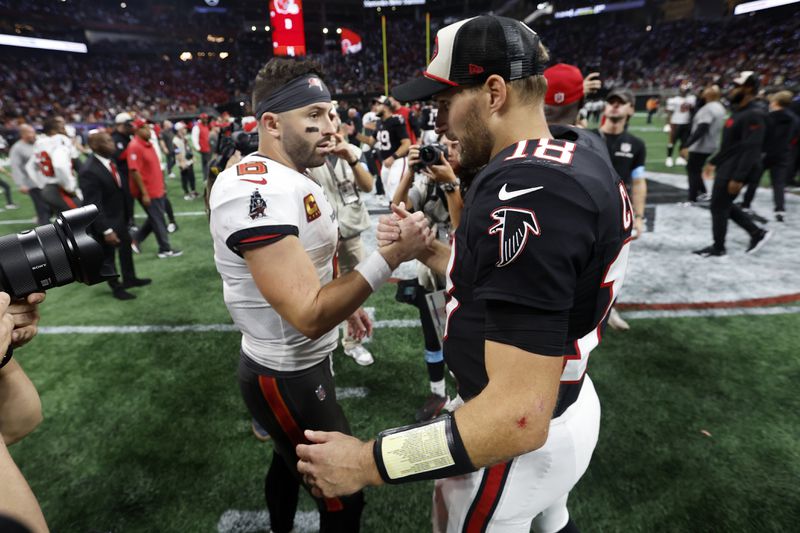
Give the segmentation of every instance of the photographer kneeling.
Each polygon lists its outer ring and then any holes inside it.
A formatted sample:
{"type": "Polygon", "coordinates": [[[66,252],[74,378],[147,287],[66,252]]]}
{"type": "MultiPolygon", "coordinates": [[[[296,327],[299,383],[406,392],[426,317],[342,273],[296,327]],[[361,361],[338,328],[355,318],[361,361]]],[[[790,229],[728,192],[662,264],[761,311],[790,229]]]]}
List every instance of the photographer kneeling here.
{"type": "Polygon", "coordinates": [[[12,359],[12,350],[29,342],[36,334],[39,317],[37,307],[45,298],[44,293],[32,293],[24,300],[12,302],[7,292],[0,292],[0,351],[3,355],[0,361],[0,530],[16,531],[12,525],[16,519],[34,532],[47,532],[47,526],[36,498],[8,452],[7,446],[17,442],[34,430],[42,420],[41,405],[38,393],[16,360],[12,359]]]}
{"type": "MultiPolygon", "coordinates": [[[[459,222],[463,205],[459,179],[456,174],[460,171],[459,161],[459,143],[440,136],[438,143],[425,146],[414,145],[410,148],[407,167],[394,194],[393,203],[397,205],[404,203],[410,211],[423,211],[438,240],[450,244],[451,236],[459,222]]],[[[431,394],[414,416],[417,421],[429,420],[437,416],[450,400],[446,392],[445,379],[445,365],[440,340],[424,295],[445,289],[445,278],[433,272],[420,262],[417,279],[401,281],[398,287],[398,300],[416,306],[419,310],[425,343],[424,353],[429,377],[431,394]]]]}

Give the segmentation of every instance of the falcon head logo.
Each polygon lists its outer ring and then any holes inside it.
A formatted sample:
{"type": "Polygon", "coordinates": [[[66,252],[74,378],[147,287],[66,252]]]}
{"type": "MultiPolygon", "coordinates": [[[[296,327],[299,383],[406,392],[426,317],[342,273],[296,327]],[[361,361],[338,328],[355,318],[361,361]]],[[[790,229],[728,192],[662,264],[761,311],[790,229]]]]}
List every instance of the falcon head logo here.
{"type": "Polygon", "coordinates": [[[497,234],[499,238],[499,260],[496,264],[497,267],[503,267],[513,262],[525,248],[529,235],[539,236],[541,231],[534,211],[526,209],[507,207],[501,207],[494,210],[490,215],[495,222],[488,230],[489,235],[497,234]]]}

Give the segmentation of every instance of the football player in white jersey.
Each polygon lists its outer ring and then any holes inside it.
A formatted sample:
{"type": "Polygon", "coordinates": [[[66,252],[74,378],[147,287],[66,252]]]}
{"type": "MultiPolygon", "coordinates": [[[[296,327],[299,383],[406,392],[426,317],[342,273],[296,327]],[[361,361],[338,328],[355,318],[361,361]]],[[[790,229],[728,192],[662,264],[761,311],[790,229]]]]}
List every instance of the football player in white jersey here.
{"type": "Polygon", "coordinates": [[[55,213],[79,207],[80,201],[77,196],[77,181],[73,172],[72,161],[75,150],[74,145],[64,133],[64,120],[60,117],[51,117],[45,120],[43,127],[43,135],[38,138],[34,144],[34,155],[29,161],[26,168],[28,173],[42,190],[42,197],[55,213]]]}
{"type": "MultiPolygon", "coordinates": [[[[296,468],[295,446],[308,442],[302,434],[306,428],[349,433],[349,425],[337,400],[332,374],[331,354],[338,342],[338,325],[347,318],[352,332],[360,337],[371,332],[371,323],[359,305],[386,280],[395,267],[421,250],[418,240],[430,241],[430,232],[420,214],[403,227],[404,237],[392,248],[382,248],[357,265],[354,271],[336,278],[335,255],[338,239],[338,224],[321,186],[304,173],[305,169],[322,165],[335,144],[333,137],[336,131],[330,117],[331,95],[320,77],[321,67],[316,62],[274,58],[261,69],[254,83],[253,106],[258,121],[259,149],[218,175],[209,199],[216,266],[222,278],[226,306],[242,335],[239,374],[240,389],[251,414],[273,438],[275,451],[264,485],[272,532],[281,533],[292,531],[301,480],[296,468]]],[[[358,532],[364,493],[338,498],[317,498],[321,532],[358,532]]]]}
{"type": "Polygon", "coordinates": [[[675,164],[685,166],[687,162],[684,158],[680,156],[673,161],[673,153],[675,145],[680,142],[680,149],[686,146],[686,142],[690,136],[692,113],[696,104],[696,96],[690,93],[693,85],[687,81],[681,83],[679,90],[679,94],[670,98],[667,102],[667,110],[670,114],[670,119],[669,140],[667,146],[667,157],[665,163],[666,167],[671,167],[675,164]]]}

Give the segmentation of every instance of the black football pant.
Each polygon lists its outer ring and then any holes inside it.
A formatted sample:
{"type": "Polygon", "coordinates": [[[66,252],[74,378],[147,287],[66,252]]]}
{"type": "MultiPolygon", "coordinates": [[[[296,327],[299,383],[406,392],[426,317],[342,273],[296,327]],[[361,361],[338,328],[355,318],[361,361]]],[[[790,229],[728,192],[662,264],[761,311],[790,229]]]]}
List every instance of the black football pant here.
{"type": "Polygon", "coordinates": [[[4,192],[6,199],[6,204],[13,204],[11,189],[10,185],[4,180],[0,179],[0,188],[2,188],[4,192]]]}
{"type": "Polygon", "coordinates": [[[39,188],[29,188],[29,195],[34,206],[37,218],[37,224],[40,225],[48,224],[52,211],[49,205],[44,199],[42,195],[42,190],[39,188]]]}
{"type": "MultiPolygon", "coordinates": [[[[786,184],[790,171],[790,160],[785,157],[778,160],[764,160],[763,172],[769,170],[773,193],[774,209],[777,213],[785,211],[785,190],[786,184]]],[[[746,192],[743,200],[742,207],[749,208],[760,184],[763,173],[756,178],[748,183],[746,192]]]]}
{"type": "Polygon", "coordinates": [[[713,235],[715,248],[719,250],[725,250],[725,243],[729,218],[741,227],[752,237],[759,233],[761,230],[743,210],[740,206],[733,203],[737,195],[730,195],[728,192],[728,179],[718,175],[715,179],[712,191],[712,197],[710,206],[712,217],[713,235]]]}
{"type": "Polygon", "coordinates": [[[195,177],[193,165],[185,168],[181,169],[181,182],[182,188],[185,194],[196,191],[195,177]]]}
{"type": "Polygon", "coordinates": [[[47,184],[42,190],[42,198],[49,207],[53,213],[59,213],[67,210],[74,209],[81,206],[80,200],[75,196],[67,192],[59,186],[52,184],[47,184]]]}
{"type": "MultiPolygon", "coordinates": [[[[330,356],[308,369],[292,372],[278,372],[263,367],[242,353],[238,373],[241,394],[252,416],[269,432],[274,444],[274,455],[265,479],[265,495],[270,517],[271,529],[276,533],[288,533],[293,527],[300,485],[305,486],[297,469],[298,458],[294,450],[298,444],[308,443],[303,434],[304,429],[352,433],[341,406],[337,403],[330,356]]],[[[339,498],[315,498],[320,514],[320,533],[359,533],[360,519],[364,504],[363,491],[353,495],[339,498]]]]}
{"type": "Polygon", "coordinates": [[[123,224],[122,226],[116,226],[112,228],[115,232],[120,240],[120,244],[115,247],[105,242],[102,236],[98,236],[98,240],[103,244],[104,259],[104,263],[114,269],[114,271],[121,274],[121,278],[116,278],[108,281],[109,286],[113,289],[120,287],[122,283],[129,282],[136,279],[131,246],[131,238],[127,227],[123,224]],[[118,251],[119,257],[120,268],[116,270],[115,257],[118,251]]]}
{"type": "Polygon", "coordinates": [[[689,201],[692,202],[696,201],[699,194],[706,194],[707,190],[702,177],[702,172],[704,165],[710,154],[690,151],[687,163],[687,169],[689,189],[689,201]]]}

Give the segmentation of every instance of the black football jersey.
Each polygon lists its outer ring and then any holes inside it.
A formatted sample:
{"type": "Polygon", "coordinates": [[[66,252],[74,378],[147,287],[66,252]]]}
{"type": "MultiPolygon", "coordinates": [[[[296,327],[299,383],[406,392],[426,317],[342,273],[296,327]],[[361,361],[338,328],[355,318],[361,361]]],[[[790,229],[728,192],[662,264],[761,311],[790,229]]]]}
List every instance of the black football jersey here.
{"type": "Polygon", "coordinates": [[[484,357],[486,302],[499,302],[529,308],[532,314],[557,313],[569,315],[563,350],[540,355],[565,356],[556,416],[560,415],[578,397],[590,353],[599,343],[612,304],[624,281],[633,216],[626,189],[614,170],[602,140],[593,133],[567,127],[552,127],[553,139],[523,140],[501,151],[476,177],[466,196],[461,222],[456,232],[448,270],[447,293],[447,321],[444,340],[445,357],[459,384],[459,393],[466,399],[476,396],[488,383],[484,357]]]}
{"type": "Polygon", "coordinates": [[[403,117],[399,115],[392,115],[391,117],[381,122],[375,134],[376,142],[373,148],[379,151],[379,156],[381,161],[391,156],[399,149],[402,140],[409,138],[403,117]]]}
{"type": "Polygon", "coordinates": [[[434,130],[436,125],[436,121],[439,108],[428,106],[422,108],[420,124],[420,129],[424,131],[430,130],[434,130]]]}

